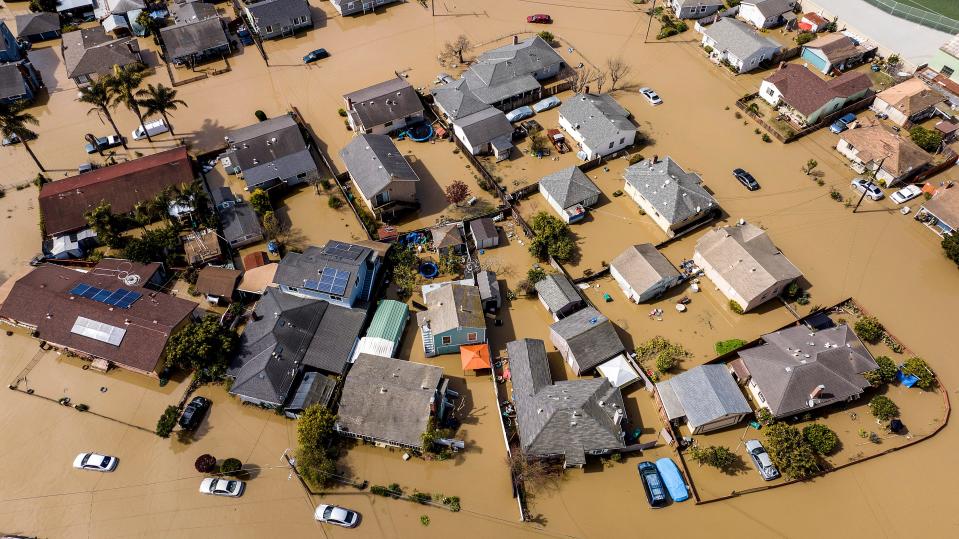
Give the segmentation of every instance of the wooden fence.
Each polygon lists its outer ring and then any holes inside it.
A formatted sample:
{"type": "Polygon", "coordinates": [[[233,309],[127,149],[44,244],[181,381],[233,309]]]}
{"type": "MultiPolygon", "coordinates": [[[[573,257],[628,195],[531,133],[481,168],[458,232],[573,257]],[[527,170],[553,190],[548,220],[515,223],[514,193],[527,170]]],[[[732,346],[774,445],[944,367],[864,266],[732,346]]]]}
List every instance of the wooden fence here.
{"type": "Polygon", "coordinates": [[[782,133],[764,120],[756,113],[748,109],[748,103],[754,99],[760,98],[758,93],[747,94],[736,101],[736,106],[757,123],[768,133],[784,144],[794,141],[822,128],[829,125],[842,116],[851,112],[859,112],[869,107],[875,98],[875,94],[870,91],[867,95],[861,99],[847,105],[823,117],[816,123],[794,132],[782,133]]]}

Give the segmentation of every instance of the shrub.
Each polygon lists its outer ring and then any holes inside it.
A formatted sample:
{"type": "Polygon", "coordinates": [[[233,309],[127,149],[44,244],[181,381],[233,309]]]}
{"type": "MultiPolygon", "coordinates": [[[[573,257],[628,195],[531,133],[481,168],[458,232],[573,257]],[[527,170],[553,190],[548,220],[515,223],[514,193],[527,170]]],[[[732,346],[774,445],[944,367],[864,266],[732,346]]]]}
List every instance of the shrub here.
{"type": "Polygon", "coordinates": [[[329,208],[336,210],[342,207],[343,203],[341,199],[335,196],[330,196],[328,200],[328,204],[329,208]]]}
{"type": "Polygon", "coordinates": [[[341,108],[339,108],[337,112],[338,112],[338,115],[342,117],[346,117],[347,116],[347,112],[345,109],[341,108]]]}
{"type": "Polygon", "coordinates": [[[832,187],[829,194],[831,198],[835,201],[839,202],[843,202],[844,198],[840,192],[834,187],[832,187]]]}
{"type": "Polygon", "coordinates": [[[263,215],[267,212],[272,210],[272,206],[269,195],[267,192],[259,188],[255,188],[251,193],[249,201],[256,213],[263,215]]]}
{"type": "Polygon", "coordinates": [[[729,300],[728,304],[731,311],[738,314],[742,315],[744,312],[743,308],[739,303],[734,300],[729,300]]]}
{"type": "Polygon", "coordinates": [[[794,479],[802,479],[819,472],[819,465],[815,450],[806,440],[801,432],[795,427],[782,423],[775,423],[766,428],[766,442],[765,446],[772,460],[781,472],[794,479]]]}
{"type": "Polygon", "coordinates": [[[704,49],[707,54],[712,54],[710,53],[714,51],[713,47],[707,45],[707,46],[704,47],[704,49]]]}
{"type": "Polygon", "coordinates": [[[611,194],[615,197],[619,197],[623,195],[623,191],[618,189],[611,194]]]}
{"type": "Polygon", "coordinates": [[[763,425],[767,426],[773,424],[775,421],[769,409],[767,408],[760,408],[755,414],[756,420],[763,425]]]}
{"type": "Polygon", "coordinates": [[[830,429],[826,426],[821,424],[812,424],[803,428],[802,433],[805,439],[819,455],[828,455],[835,451],[839,443],[839,439],[835,432],[830,429]]]}
{"type": "Polygon", "coordinates": [[[555,37],[551,32],[547,31],[542,31],[537,34],[541,39],[542,39],[548,43],[553,43],[555,37]]]}
{"type": "Polygon", "coordinates": [[[892,400],[885,396],[881,395],[877,395],[870,400],[869,407],[872,414],[879,420],[884,421],[894,418],[900,413],[897,405],[892,400]]]}
{"type": "Polygon", "coordinates": [[[427,515],[421,515],[420,518],[420,523],[424,526],[429,526],[430,522],[430,517],[427,515]]]}
{"type": "Polygon", "coordinates": [[[80,412],[84,412],[89,410],[89,406],[85,404],[81,403],[79,404],[74,405],[75,409],[80,412]]]}
{"type": "Polygon", "coordinates": [[[266,114],[261,110],[257,110],[256,112],[255,110],[255,117],[256,117],[258,121],[262,122],[267,120],[268,118],[266,114]]]}
{"type": "Polygon", "coordinates": [[[884,383],[891,383],[896,379],[896,375],[898,368],[893,360],[886,356],[880,356],[875,359],[879,367],[877,369],[863,373],[863,375],[870,383],[873,387],[877,387],[884,383]]]}
{"type": "Polygon", "coordinates": [[[657,336],[636,346],[636,353],[641,363],[654,359],[656,368],[659,373],[663,373],[667,372],[677,365],[679,361],[689,356],[689,353],[680,345],[672,342],[660,336],[657,336]]]}
{"type": "Polygon", "coordinates": [[[772,139],[768,134],[764,133],[762,134],[761,140],[766,143],[771,143],[772,141],[772,139]]]}
{"type": "Polygon", "coordinates": [[[795,40],[798,46],[802,46],[811,41],[815,39],[816,34],[811,32],[801,32],[796,36],[795,40]]]}
{"type": "Polygon", "coordinates": [[[195,469],[200,473],[205,474],[211,472],[215,468],[217,460],[213,455],[207,454],[203,454],[198,457],[195,462],[195,469]]]}
{"type": "Polygon", "coordinates": [[[159,437],[168,438],[176,424],[177,419],[179,415],[179,408],[175,406],[169,405],[165,410],[157,422],[157,426],[155,432],[159,437]]]}
{"type": "Polygon", "coordinates": [[[755,128],[754,130],[754,134],[758,134],[757,135],[761,133],[760,129],[759,128],[755,128]]]}
{"type": "Polygon", "coordinates": [[[631,165],[635,164],[643,160],[643,156],[642,155],[637,153],[630,156],[628,163],[631,165]]]}
{"type": "Polygon", "coordinates": [[[453,496],[444,499],[443,501],[444,505],[448,505],[452,512],[460,512],[461,508],[460,498],[457,496],[453,496]]]}
{"type": "Polygon", "coordinates": [[[414,491],[415,492],[409,496],[411,500],[417,503],[423,504],[427,504],[431,499],[430,494],[414,491]]]}
{"type": "Polygon", "coordinates": [[[927,129],[921,126],[916,126],[909,130],[910,138],[916,145],[928,152],[933,152],[937,151],[942,143],[942,136],[938,131],[927,129]]]}
{"type": "Polygon", "coordinates": [[[730,339],[723,341],[717,341],[715,344],[715,353],[720,356],[738,349],[748,343],[741,339],[730,339]]]}
{"type": "Polygon", "coordinates": [[[936,383],[936,375],[922,358],[918,357],[912,357],[904,362],[901,368],[903,374],[916,376],[919,380],[916,385],[920,388],[928,390],[934,387],[936,383]]]}
{"type": "Polygon", "coordinates": [[[742,118],[742,114],[738,111],[735,111],[734,113],[734,117],[737,119],[741,119],[742,118]]]}
{"type": "Polygon", "coordinates": [[[221,473],[229,475],[240,471],[242,467],[242,463],[239,459],[233,458],[228,458],[223,461],[220,467],[221,473]]]}
{"type": "Polygon", "coordinates": [[[527,280],[532,284],[534,284],[545,278],[547,274],[542,268],[538,267],[534,267],[527,271],[527,280]]]}
{"type": "Polygon", "coordinates": [[[854,325],[854,332],[862,339],[871,343],[877,343],[881,339],[884,332],[884,328],[877,318],[870,316],[864,316],[859,318],[854,325]]]}
{"type": "Polygon", "coordinates": [[[697,463],[714,467],[723,471],[727,471],[734,467],[740,459],[736,454],[727,447],[723,446],[710,446],[706,447],[694,446],[690,450],[690,455],[697,463]]]}

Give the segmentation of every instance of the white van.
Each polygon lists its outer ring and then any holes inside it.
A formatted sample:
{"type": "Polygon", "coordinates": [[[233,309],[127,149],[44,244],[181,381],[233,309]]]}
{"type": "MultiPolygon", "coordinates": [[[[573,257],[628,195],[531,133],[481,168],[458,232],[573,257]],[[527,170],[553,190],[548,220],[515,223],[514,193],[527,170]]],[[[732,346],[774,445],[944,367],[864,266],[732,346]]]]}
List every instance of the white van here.
{"type": "MultiPolygon", "coordinates": [[[[169,131],[169,128],[166,124],[163,119],[145,123],[146,131],[151,137],[169,131]]],[[[146,134],[144,131],[144,126],[138,126],[132,133],[132,138],[135,140],[140,140],[146,138],[146,134]]]]}

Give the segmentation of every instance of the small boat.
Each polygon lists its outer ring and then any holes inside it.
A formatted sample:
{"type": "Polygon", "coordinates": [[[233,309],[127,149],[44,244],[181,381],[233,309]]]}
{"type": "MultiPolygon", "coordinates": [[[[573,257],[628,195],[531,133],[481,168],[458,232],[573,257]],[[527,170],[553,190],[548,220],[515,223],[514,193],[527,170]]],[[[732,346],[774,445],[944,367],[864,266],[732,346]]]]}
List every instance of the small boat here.
{"type": "Polygon", "coordinates": [[[655,464],[670,496],[674,502],[681,502],[687,500],[689,496],[683,476],[674,461],[669,458],[664,457],[657,460],[655,464]]]}

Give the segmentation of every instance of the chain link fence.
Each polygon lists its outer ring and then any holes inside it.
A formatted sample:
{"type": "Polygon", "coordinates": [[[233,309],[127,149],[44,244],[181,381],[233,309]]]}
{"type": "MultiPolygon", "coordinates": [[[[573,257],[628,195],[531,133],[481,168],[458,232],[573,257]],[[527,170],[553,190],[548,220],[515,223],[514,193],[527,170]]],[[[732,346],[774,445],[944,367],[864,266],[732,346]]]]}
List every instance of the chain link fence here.
{"type": "Polygon", "coordinates": [[[894,16],[934,29],[954,34],[959,33],[959,21],[953,19],[921,8],[909,5],[893,0],[864,0],[868,3],[894,16]]]}

